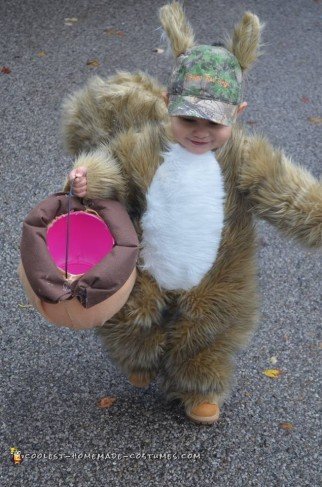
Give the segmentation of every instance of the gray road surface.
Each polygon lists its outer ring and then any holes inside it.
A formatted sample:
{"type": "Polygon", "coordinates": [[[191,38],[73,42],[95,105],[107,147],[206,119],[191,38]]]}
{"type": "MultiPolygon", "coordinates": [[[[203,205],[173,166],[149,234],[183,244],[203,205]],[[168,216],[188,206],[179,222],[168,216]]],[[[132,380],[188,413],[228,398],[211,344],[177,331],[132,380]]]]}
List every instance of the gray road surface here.
{"type": "MultiPolygon", "coordinates": [[[[60,106],[64,96],[81,86],[93,73],[105,77],[117,69],[130,70],[141,69],[165,82],[172,66],[164,55],[152,51],[161,45],[157,9],[164,3],[154,0],[122,1],[88,0],[0,0],[1,67],[8,67],[12,72],[0,74],[1,125],[0,149],[1,191],[0,213],[1,243],[1,433],[0,486],[166,486],[308,486],[319,486],[318,443],[320,424],[318,418],[318,356],[321,345],[317,327],[321,324],[321,253],[304,249],[283,237],[269,225],[258,221],[259,247],[259,284],[262,296],[262,316],[259,329],[248,350],[238,357],[235,387],[218,424],[214,427],[198,426],[187,421],[179,404],[166,404],[156,381],[147,391],[135,390],[110,362],[93,331],[75,332],[50,326],[31,309],[21,307],[26,301],[16,274],[22,221],[29,210],[38,202],[59,189],[73,161],[63,150],[59,133],[60,106]],[[117,396],[117,403],[110,410],[100,410],[95,403],[104,395],[117,396]],[[20,466],[13,466],[9,447],[16,447],[29,456],[20,466]],[[284,372],[277,380],[267,378],[261,371],[274,366],[284,372]],[[97,58],[101,66],[91,69],[86,63],[97,58]],[[283,430],[280,423],[292,423],[293,429],[283,430]],[[65,18],[77,18],[73,25],[65,25],[65,18]]],[[[265,133],[272,142],[317,176],[321,175],[322,126],[309,121],[309,117],[322,117],[322,59],[321,55],[322,3],[314,0],[208,0],[197,2],[186,0],[185,7],[200,42],[218,41],[238,21],[245,10],[254,11],[267,25],[264,35],[265,53],[248,76],[245,95],[250,107],[242,117],[250,129],[265,133]]]]}

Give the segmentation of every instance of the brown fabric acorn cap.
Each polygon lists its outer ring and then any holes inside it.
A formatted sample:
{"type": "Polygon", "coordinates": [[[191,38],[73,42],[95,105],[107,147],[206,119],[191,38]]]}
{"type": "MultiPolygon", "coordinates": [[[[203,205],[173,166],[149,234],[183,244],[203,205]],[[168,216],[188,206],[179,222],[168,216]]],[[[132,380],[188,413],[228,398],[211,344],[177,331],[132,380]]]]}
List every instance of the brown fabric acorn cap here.
{"type": "Polygon", "coordinates": [[[92,200],[85,206],[78,197],[72,197],[71,204],[73,211],[84,211],[89,207],[95,210],[108,226],[115,240],[115,245],[111,252],[95,266],[70,284],[55,264],[47,248],[46,240],[47,226],[57,217],[68,212],[68,193],[57,193],[40,202],[27,216],[23,223],[23,227],[21,243],[21,258],[26,275],[33,290],[40,299],[50,303],[56,303],[76,297],[85,308],[89,308],[103,301],[120,289],[127,280],[135,267],[138,256],[139,246],[138,238],[130,218],[124,206],[115,200],[92,200]]]}

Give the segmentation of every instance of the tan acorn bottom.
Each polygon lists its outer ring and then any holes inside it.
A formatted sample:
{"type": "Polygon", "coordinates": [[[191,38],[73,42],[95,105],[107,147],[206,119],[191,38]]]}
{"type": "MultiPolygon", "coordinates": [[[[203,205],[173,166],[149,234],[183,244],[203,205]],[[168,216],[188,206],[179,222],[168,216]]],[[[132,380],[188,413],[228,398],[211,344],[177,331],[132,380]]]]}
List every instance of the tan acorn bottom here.
{"type": "Polygon", "coordinates": [[[151,376],[148,374],[132,374],[129,376],[129,380],[132,385],[139,388],[148,388],[150,384],[151,380],[151,376]]]}
{"type": "Polygon", "coordinates": [[[220,411],[220,407],[216,404],[206,403],[202,403],[197,406],[190,411],[186,413],[189,419],[193,420],[194,422],[211,425],[215,423],[219,419],[220,411]]]}
{"type": "MultiPolygon", "coordinates": [[[[218,405],[205,402],[205,403],[200,404],[194,408],[189,412],[186,411],[187,417],[193,421],[200,424],[204,424],[211,425],[215,423],[219,418],[220,414],[220,409],[218,405]]],[[[132,374],[129,376],[129,380],[132,385],[139,388],[148,388],[151,382],[151,375],[142,373],[144,374],[132,374]]]]}

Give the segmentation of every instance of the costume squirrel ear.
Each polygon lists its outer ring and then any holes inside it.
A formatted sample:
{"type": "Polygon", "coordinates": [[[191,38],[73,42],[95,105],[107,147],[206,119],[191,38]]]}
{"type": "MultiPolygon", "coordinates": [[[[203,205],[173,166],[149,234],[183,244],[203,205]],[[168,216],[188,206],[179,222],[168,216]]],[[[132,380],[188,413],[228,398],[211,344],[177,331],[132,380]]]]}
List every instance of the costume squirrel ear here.
{"type": "Polygon", "coordinates": [[[260,44],[261,32],[264,26],[256,15],[246,11],[241,21],[241,22],[234,27],[233,36],[226,39],[226,45],[228,50],[233,53],[239,62],[242,69],[243,70],[249,69],[253,63],[261,54],[259,50],[261,46],[260,44]]]}
{"type": "Polygon", "coordinates": [[[164,6],[159,10],[159,15],[162,26],[170,42],[173,54],[177,57],[193,46],[195,43],[193,30],[186,18],[182,7],[180,3],[175,1],[164,6]]]}

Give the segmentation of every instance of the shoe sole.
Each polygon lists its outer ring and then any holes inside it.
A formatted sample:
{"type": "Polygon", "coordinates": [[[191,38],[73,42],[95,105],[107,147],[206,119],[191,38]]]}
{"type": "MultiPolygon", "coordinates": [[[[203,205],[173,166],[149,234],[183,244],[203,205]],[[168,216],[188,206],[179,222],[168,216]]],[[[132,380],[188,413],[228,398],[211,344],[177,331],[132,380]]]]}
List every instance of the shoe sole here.
{"type": "Polygon", "coordinates": [[[186,413],[188,418],[195,422],[195,423],[208,425],[212,425],[216,422],[217,422],[219,418],[219,414],[216,414],[212,416],[201,416],[195,415],[192,413],[186,413]]]}

